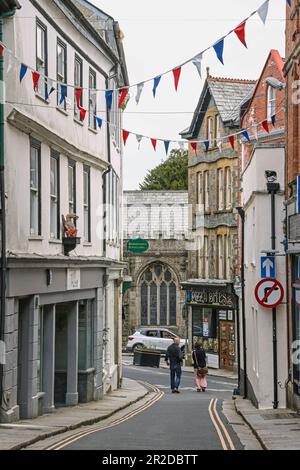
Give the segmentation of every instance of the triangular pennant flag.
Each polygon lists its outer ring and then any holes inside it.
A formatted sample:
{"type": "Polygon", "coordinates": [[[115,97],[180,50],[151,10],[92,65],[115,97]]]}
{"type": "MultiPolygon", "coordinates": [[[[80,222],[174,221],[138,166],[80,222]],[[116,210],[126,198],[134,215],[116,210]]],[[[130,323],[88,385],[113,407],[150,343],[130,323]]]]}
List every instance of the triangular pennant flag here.
{"type": "Polygon", "coordinates": [[[50,96],[55,90],[54,84],[52,80],[48,78],[47,78],[46,82],[45,93],[45,98],[47,102],[50,96]]]}
{"type": "Polygon", "coordinates": [[[214,49],[218,58],[223,65],[224,65],[223,59],[224,43],[224,38],[223,38],[214,45],[213,46],[214,49]]]}
{"type": "Polygon", "coordinates": [[[24,78],[27,72],[28,68],[29,67],[24,64],[21,64],[20,69],[20,81],[21,83],[24,78]]]}
{"type": "Polygon", "coordinates": [[[32,76],[34,91],[36,92],[38,88],[38,85],[40,77],[40,73],[35,71],[32,71],[32,76]]]}
{"type": "Polygon", "coordinates": [[[262,122],[262,126],[267,133],[268,133],[270,132],[268,122],[269,121],[265,120],[262,122]]]}
{"type": "Polygon", "coordinates": [[[80,111],[81,108],[81,98],[83,93],[83,89],[81,88],[76,88],[75,91],[75,95],[77,107],[80,111]]]}
{"type": "Polygon", "coordinates": [[[180,77],[181,73],[181,66],[173,69],[174,82],[175,86],[175,90],[177,91],[180,77]]]}
{"type": "Polygon", "coordinates": [[[245,31],[246,21],[244,21],[244,22],[235,28],[234,31],[237,36],[243,45],[247,48],[247,45],[245,37],[245,31]]]}
{"type": "Polygon", "coordinates": [[[66,100],[67,92],[67,85],[63,84],[60,85],[61,89],[61,93],[60,104],[61,104],[66,100]]]}
{"type": "Polygon", "coordinates": [[[217,146],[219,150],[219,152],[222,152],[222,140],[218,140],[217,142],[217,146]]]}
{"type": "Polygon", "coordinates": [[[169,145],[170,145],[170,141],[166,140],[164,142],[165,147],[166,155],[168,155],[169,145]]]}
{"type": "Polygon", "coordinates": [[[99,130],[100,128],[101,130],[103,122],[102,118],[98,117],[96,117],[97,122],[99,130]]]}
{"type": "Polygon", "coordinates": [[[197,142],[191,142],[191,146],[195,153],[196,158],[197,156],[197,142]]]}
{"type": "Polygon", "coordinates": [[[127,95],[129,90],[128,87],[126,88],[122,88],[119,99],[118,108],[120,109],[127,95]]]}
{"type": "Polygon", "coordinates": [[[151,138],[151,142],[154,149],[156,152],[157,139],[151,138]]]}
{"type": "Polygon", "coordinates": [[[242,134],[246,139],[247,140],[250,142],[250,138],[248,133],[247,130],[243,130],[242,133],[242,134]]]}
{"type": "Polygon", "coordinates": [[[137,84],[137,92],[135,100],[136,100],[136,103],[138,106],[140,99],[144,86],[144,82],[137,84]]]}
{"type": "Polygon", "coordinates": [[[129,131],[123,130],[122,132],[124,145],[125,147],[129,134],[130,134],[129,131]]]}
{"type": "Polygon", "coordinates": [[[228,137],[229,141],[231,145],[232,149],[234,149],[235,139],[234,135],[232,135],[228,137]]]}
{"type": "Polygon", "coordinates": [[[153,94],[154,98],[156,95],[156,90],[160,82],[161,78],[161,76],[158,76],[154,78],[153,94]]]}
{"type": "Polygon", "coordinates": [[[275,126],[276,122],[276,115],[275,114],[271,116],[272,125],[275,126]]]}
{"type": "Polygon", "coordinates": [[[178,143],[181,151],[185,151],[185,142],[181,141],[178,142],[178,143]]]}
{"type": "Polygon", "coordinates": [[[107,90],[105,93],[105,95],[107,107],[108,110],[111,110],[112,105],[113,91],[114,90],[107,90]]]}
{"type": "Polygon", "coordinates": [[[144,136],[136,134],[136,138],[138,143],[138,149],[140,149],[140,145],[143,137],[144,136]]]}
{"type": "Polygon", "coordinates": [[[209,148],[209,141],[207,140],[208,141],[204,141],[205,149],[206,152],[208,152],[209,148]]]}
{"type": "Polygon", "coordinates": [[[291,0],[287,0],[288,5],[291,7],[291,0]]]}
{"type": "Polygon", "coordinates": [[[1,42],[0,45],[0,56],[3,56],[4,50],[5,49],[3,44],[1,42]]]}
{"type": "Polygon", "coordinates": [[[268,16],[269,0],[266,0],[257,11],[258,14],[260,18],[265,25],[267,17],[268,16]]]}
{"type": "Polygon", "coordinates": [[[203,54],[201,53],[193,58],[193,63],[197,69],[201,79],[202,77],[202,66],[203,54]]]}
{"type": "Polygon", "coordinates": [[[80,111],[80,115],[82,123],[83,122],[86,116],[86,112],[88,112],[83,108],[81,106],[80,111]]]}

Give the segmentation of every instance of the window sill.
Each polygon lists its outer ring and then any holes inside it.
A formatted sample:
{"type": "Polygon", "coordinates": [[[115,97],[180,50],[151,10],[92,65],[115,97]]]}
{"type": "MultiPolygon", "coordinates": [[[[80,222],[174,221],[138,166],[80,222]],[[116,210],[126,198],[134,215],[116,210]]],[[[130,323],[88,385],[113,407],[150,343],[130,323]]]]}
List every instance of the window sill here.
{"type": "Polygon", "coordinates": [[[43,102],[44,103],[49,104],[49,100],[48,100],[44,97],[38,93],[35,93],[36,98],[43,102]]]}
{"type": "Polygon", "coordinates": [[[65,116],[68,117],[69,115],[69,113],[65,110],[62,108],[58,106],[56,106],[56,109],[65,116]]]}
{"type": "Polygon", "coordinates": [[[97,130],[90,127],[88,127],[88,130],[96,135],[98,134],[97,130]]]}
{"type": "Polygon", "coordinates": [[[83,242],[83,245],[81,246],[86,247],[91,247],[92,246],[92,242],[83,242]]]}
{"type": "Polygon", "coordinates": [[[84,122],[81,121],[74,117],[74,122],[81,126],[82,127],[84,127],[84,122]]]}
{"type": "Polygon", "coordinates": [[[62,244],[62,241],[58,239],[56,239],[52,238],[54,239],[49,239],[49,243],[52,244],[62,244]]]}
{"type": "Polygon", "coordinates": [[[35,235],[30,235],[28,238],[29,241],[42,241],[44,240],[43,236],[35,235]]]}

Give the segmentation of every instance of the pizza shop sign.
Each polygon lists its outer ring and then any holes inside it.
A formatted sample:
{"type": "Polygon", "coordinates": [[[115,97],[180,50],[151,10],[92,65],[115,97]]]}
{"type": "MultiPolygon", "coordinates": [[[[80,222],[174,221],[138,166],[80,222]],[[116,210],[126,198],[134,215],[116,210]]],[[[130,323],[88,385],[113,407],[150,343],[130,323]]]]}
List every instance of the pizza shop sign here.
{"type": "Polygon", "coordinates": [[[222,291],[218,289],[212,290],[208,290],[202,289],[204,290],[192,291],[186,291],[186,302],[191,304],[221,306],[225,307],[234,308],[236,303],[235,298],[233,294],[222,291]]]}

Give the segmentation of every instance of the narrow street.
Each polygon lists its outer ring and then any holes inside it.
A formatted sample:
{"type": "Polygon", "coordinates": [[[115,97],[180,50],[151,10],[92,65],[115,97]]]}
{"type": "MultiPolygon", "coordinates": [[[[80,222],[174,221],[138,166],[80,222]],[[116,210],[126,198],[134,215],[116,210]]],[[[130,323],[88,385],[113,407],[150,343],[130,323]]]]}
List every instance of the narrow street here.
{"type": "MultiPolygon", "coordinates": [[[[181,394],[171,394],[169,387],[169,371],[165,369],[154,369],[124,365],[124,376],[132,379],[141,381],[155,385],[159,389],[164,392],[162,398],[145,410],[120,424],[98,432],[94,432],[66,446],[63,450],[143,450],[151,449],[178,450],[197,449],[202,450],[243,449],[240,442],[222,414],[222,403],[224,399],[230,399],[235,385],[233,380],[208,376],[208,390],[204,393],[197,393],[194,387],[192,374],[188,372],[183,373],[182,380],[181,394]]],[[[126,363],[130,363],[130,358],[126,358],[126,363]]]]}

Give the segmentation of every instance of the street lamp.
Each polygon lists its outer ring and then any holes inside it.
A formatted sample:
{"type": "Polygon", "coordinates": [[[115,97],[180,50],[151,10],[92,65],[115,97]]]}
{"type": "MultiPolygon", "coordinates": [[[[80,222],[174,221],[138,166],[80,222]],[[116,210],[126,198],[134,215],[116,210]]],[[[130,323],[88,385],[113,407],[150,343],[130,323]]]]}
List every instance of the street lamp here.
{"type": "MultiPolygon", "coordinates": [[[[276,202],[275,198],[276,194],[280,189],[280,185],[277,181],[277,172],[273,170],[265,170],[265,176],[267,183],[267,188],[268,192],[271,196],[271,250],[268,254],[274,254],[276,249],[276,217],[275,219],[276,202]]],[[[273,342],[273,379],[274,395],[273,408],[276,409],[278,408],[278,378],[277,355],[277,317],[276,306],[272,310],[272,320],[273,342]]]]}

